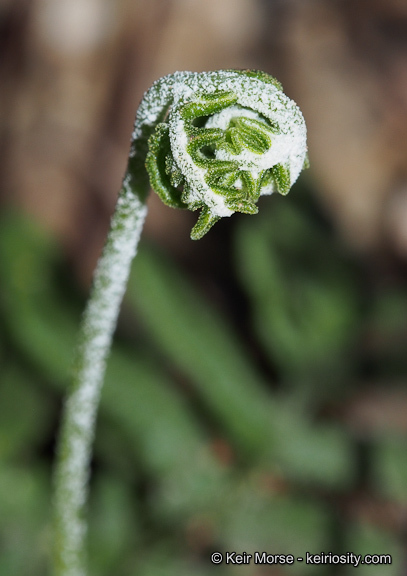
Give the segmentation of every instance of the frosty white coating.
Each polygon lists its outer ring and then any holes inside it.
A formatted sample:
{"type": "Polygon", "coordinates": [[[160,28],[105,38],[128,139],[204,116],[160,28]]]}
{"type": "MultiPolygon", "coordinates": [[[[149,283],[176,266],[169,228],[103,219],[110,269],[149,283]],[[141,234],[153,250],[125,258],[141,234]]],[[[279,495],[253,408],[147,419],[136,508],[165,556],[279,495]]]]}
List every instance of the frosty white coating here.
{"type": "MultiPolygon", "coordinates": [[[[224,196],[213,190],[206,177],[208,168],[197,165],[187,148],[191,140],[182,113],[183,107],[190,102],[198,102],[207,95],[221,91],[236,94],[237,100],[235,104],[209,117],[204,128],[221,128],[225,130],[234,117],[243,116],[265,122],[278,127],[278,131],[274,134],[270,148],[263,154],[257,154],[246,149],[237,154],[232,154],[224,149],[216,150],[215,156],[217,160],[235,162],[241,170],[249,170],[256,179],[261,172],[279,164],[286,166],[289,170],[291,186],[296,181],[304,165],[307,150],[306,139],[306,128],[303,116],[297,105],[284,94],[277,86],[254,77],[245,76],[242,72],[225,70],[220,72],[197,73],[189,72],[177,72],[156,82],[145,95],[137,116],[132,140],[136,142],[146,124],[151,126],[163,120],[168,110],[168,115],[165,119],[169,126],[171,150],[176,163],[185,179],[187,191],[183,198],[184,202],[193,205],[201,203],[207,206],[214,217],[230,216],[235,211],[228,206],[224,196]]],[[[276,186],[271,181],[261,189],[261,195],[269,194],[276,190],[276,186]]],[[[132,150],[136,154],[136,144],[132,150]]]]}
{"type": "Polygon", "coordinates": [[[120,306],[126,286],[131,263],[136,253],[138,243],[147,211],[146,206],[131,190],[128,177],[125,177],[108,241],[95,273],[92,295],[82,321],[82,332],[76,355],[76,373],[73,387],[65,407],[64,427],[62,431],[60,448],[61,458],[56,471],[56,488],[54,498],[54,504],[56,509],[55,528],[56,538],[63,543],[57,551],[57,563],[54,574],[60,576],[86,576],[82,554],[77,551],[82,549],[86,528],[81,512],[86,501],[89,470],[89,463],[97,410],[104,374],[106,357],[110,348],[120,306]]]}

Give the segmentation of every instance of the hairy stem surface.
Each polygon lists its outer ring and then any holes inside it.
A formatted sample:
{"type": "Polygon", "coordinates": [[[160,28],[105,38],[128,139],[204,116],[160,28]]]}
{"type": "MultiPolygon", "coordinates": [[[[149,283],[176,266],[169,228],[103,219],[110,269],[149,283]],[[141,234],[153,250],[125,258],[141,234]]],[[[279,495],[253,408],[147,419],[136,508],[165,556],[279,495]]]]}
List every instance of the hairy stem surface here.
{"type": "Polygon", "coordinates": [[[86,530],[84,517],[91,451],[97,413],[105,366],[130,270],[131,263],[136,251],[147,210],[144,200],[145,194],[141,194],[142,200],[131,189],[130,176],[126,176],[119,197],[104,250],[96,268],[91,295],[82,320],[79,343],[75,356],[73,381],[65,404],[57,454],[54,503],[55,510],[54,539],[54,576],[85,576],[84,542],[86,530]]]}

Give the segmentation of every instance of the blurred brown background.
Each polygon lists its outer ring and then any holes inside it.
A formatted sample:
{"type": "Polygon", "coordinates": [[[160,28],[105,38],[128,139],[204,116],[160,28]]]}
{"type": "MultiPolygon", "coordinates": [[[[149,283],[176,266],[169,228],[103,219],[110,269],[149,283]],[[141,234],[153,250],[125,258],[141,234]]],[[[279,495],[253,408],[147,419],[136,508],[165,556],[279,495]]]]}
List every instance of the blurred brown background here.
{"type": "MultiPolygon", "coordinates": [[[[373,254],[388,249],[405,259],[407,252],[407,6],[403,0],[268,0],[195,1],[191,0],[36,0],[2,0],[0,11],[1,73],[0,100],[1,149],[0,163],[1,203],[19,205],[57,233],[76,262],[78,272],[88,278],[103,239],[126,162],[130,134],[137,105],[143,93],[156,78],[176,70],[203,70],[234,67],[263,69],[279,78],[290,96],[300,105],[308,124],[312,179],[320,200],[352,249],[373,254]]],[[[166,209],[153,197],[146,232],[174,245],[184,244],[190,216],[166,209]]]]}

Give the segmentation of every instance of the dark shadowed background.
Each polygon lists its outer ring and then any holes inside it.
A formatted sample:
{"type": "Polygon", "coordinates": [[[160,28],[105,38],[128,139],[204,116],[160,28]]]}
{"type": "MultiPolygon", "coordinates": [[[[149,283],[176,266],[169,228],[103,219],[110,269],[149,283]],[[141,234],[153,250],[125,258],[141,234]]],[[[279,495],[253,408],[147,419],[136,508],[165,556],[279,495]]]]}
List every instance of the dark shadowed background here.
{"type": "Polygon", "coordinates": [[[51,470],[59,416],[78,324],[125,169],[134,115],[143,93],[157,77],[179,70],[199,71],[226,68],[260,68],[280,79],[288,96],[298,102],[307,122],[311,168],[299,178],[288,197],[262,197],[258,216],[235,215],[218,223],[204,239],[194,243],[188,236],[197,215],[168,208],[152,193],[140,252],[133,268],[104,388],[92,467],[89,543],[90,576],[178,576],[240,573],[249,576],[352,574],[352,566],[266,565],[212,566],[209,555],[216,550],[294,554],[319,553],[392,554],[392,566],[359,566],[357,574],[403,576],[407,565],[407,9],[405,0],[2,0],[0,8],[0,576],[47,575],[52,534],[50,519],[51,470]]]}

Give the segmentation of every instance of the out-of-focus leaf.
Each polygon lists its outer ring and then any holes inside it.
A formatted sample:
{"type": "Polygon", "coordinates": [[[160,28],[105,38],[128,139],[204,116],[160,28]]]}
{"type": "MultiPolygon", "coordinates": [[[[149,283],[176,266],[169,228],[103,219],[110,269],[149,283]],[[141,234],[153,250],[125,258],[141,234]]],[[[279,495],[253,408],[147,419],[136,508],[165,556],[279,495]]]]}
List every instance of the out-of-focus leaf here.
{"type": "Polygon", "coordinates": [[[398,576],[403,573],[404,567],[403,559],[404,554],[396,540],[391,533],[379,528],[374,527],[368,524],[359,523],[349,526],[348,539],[348,551],[355,554],[368,555],[392,555],[392,564],[378,564],[364,564],[360,563],[356,569],[352,567],[348,567],[346,574],[352,575],[357,571],[357,575],[367,576],[371,575],[398,576]]]}
{"type": "MultiPolygon", "coordinates": [[[[192,573],[195,576],[208,576],[214,574],[214,567],[211,563],[209,554],[206,562],[199,563],[196,558],[186,558],[185,549],[174,550],[174,547],[168,544],[154,545],[148,549],[141,550],[135,569],[131,572],[131,576],[190,576],[192,573]]],[[[220,573],[224,573],[220,565],[216,571],[220,573]]]]}
{"type": "Polygon", "coordinates": [[[128,576],[128,559],[140,546],[140,532],[141,528],[136,521],[138,517],[137,505],[128,484],[121,482],[115,477],[106,474],[99,477],[93,488],[89,505],[90,510],[89,517],[89,546],[90,572],[99,576],[128,576]]]}
{"type": "MultiPolygon", "coordinates": [[[[225,550],[235,550],[252,554],[265,551],[269,554],[291,554],[295,556],[305,557],[306,551],[327,549],[327,528],[329,524],[329,516],[322,506],[316,502],[293,496],[271,495],[267,498],[253,488],[249,490],[247,485],[243,485],[240,491],[233,493],[229,497],[231,501],[236,498],[234,504],[229,506],[230,513],[222,526],[226,537],[225,550]]],[[[291,574],[306,574],[313,573],[313,569],[302,563],[296,562],[288,568],[291,574]]],[[[253,574],[260,567],[252,566],[253,574]]]]}
{"type": "Polygon", "coordinates": [[[17,214],[10,213],[3,216],[0,225],[0,277],[2,288],[0,299],[4,320],[8,330],[18,347],[50,377],[60,382],[66,380],[77,330],[77,320],[58,297],[55,291],[51,275],[52,268],[58,253],[55,242],[31,221],[17,214]]]}
{"type": "Polygon", "coordinates": [[[368,352],[374,365],[376,373],[385,377],[399,377],[407,372],[406,352],[407,342],[407,295],[405,289],[391,287],[380,289],[372,300],[370,313],[365,330],[368,346],[368,352]]]}
{"type": "MultiPolygon", "coordinates": [[[[242,522],[238,528],[242,537],[253,538],[263,536],[267,538],[268,532],[259,524],[255,531],[249,522],[254,514],[246,504],[253,499],[256,503],[256,510],[262,510],[262,519],[278,532],[278,525],[275,521],[274,505],[267,494],[258,494],[255,486],[245,485],[244,489],[230,471],[226,476],[215,463],[205,444],[202,432],[191,417],[187,407],[175,393],[170,382],[155,374],[155,369],[136,355],[133,361],[115,351],[109,364],[103,402],[104,406],[109,406],[109,414],[135,442],[134,450],[155,480],[153,484],[151,507],[157,519],[174,519],[205,513],[222,541],[233,543],[229,532],[235,524],[237,511],[242,522]]],[[[335,485],[341,483],[349,472],[340,441],[334,445],[329,435],[324,447],[324,434],[316,432],[304,438],[303,443],[293,447],[288,454],[283,447],[279,453],[285,469],[305,481],[310,477],[315,480],[315,467],[322,471],[319,476],[335,485]]],[[[302,520],[309,527],[305,531],[306,539],[322,539],[324,534],[320,521],[316,522],[315,517],[320,518],[321,512],[315,512],[318,506],[299,506],[302,520]]],[[[301,526],[297,525],[297,529],[291,528],[291,534],[301,534],[301,526]]],[[[294,429],[297,439],[303,436],[303,430],[294,429]]],[[[287,436],[291,433],[285,429],[282,435],[287,436]]],[[[283,446],[288,447],[287,440],[283,440],[283,446]]],[[[277,503],[277,511],[282,507],[277,503]]],[[[287,527],[292,520],[287,519],[287,527]]]]}
{"type": "Polygon", "coordinates": [[[272,418],[271,398],[267,396],[265,384],[253,366],[230,328],[214,311],[165,260],[143,245],[137,256],[129,282],[128,299],[136,308],[157,343],[165,353],[190,379],[198,387],[200,397],[243,449],[252,456],[273,451],[276,439],[271,435],[269,423],[272,418]]]}
{"type": "Polygon", "coordinates": [[[354,287],[349,273],[339,256],[316,225],[290,203],[274,201],[272,209],[262,211],[256,219],[242,219],[236,237],[236,259],[242,283],[250,297],[255,327],[262,343],[287,379],[298,382],[300,388],[307,384],[313,388],[323,377],[328,387],[347,371],[351,347],[355,340],[357,311],[354,287]]]}
{"type": "Polygon", "coordinates": [[[129,284],[128,298],[134,305],[160,348],[191,380],[191,384],[198,387],[200,397],[217,416],[219,421],[229,432],[233,441],[237,442],[239,446],[251,450],[252,457],[274,465],[279,462],[292,472],[299,475],[302,470],[307,478],[320,482],[339,485],[349,478],[350,468],[348,464],[349,444],[346,435],[322,426],[312,431],[304,416],[295,413],[289,406],[275,400],[267,392],[266,386],[233,333],[211,306],[177,272],[174,266],[144,246],[138,254],[129,284]]]}
{"type": "Polygon", "coordinates": [[[139,458],[148,474],[157,478],[156,485],[155,500],[160,495],[159,501],[150,503],[162,515],[167,510],[178,514],[206,508],[212,502],[213,506],[225,487],[226,476],[208,449],[208,441],[183,400],[174,388],[169,378],[165,377],[161,371],[136,353],[130,358],[115,349],[109,362],[106,378],[105,388],[102,395],[102,408],[131,441],[133,445],[134,454],[139,458]]]}
{"type": "Polygon", "coordinates": [[[48,402],[45,394],[32,384],[32,379],[21,370],[15,367],[6,365],[1,368],[0,401],[0,462],[23,455],[28,455],[41,440],[45,441],[47,436],[50,432],[50,415],[52,411],[52,405],[48,402]]]}
{"type": "Polygon", "coordinates": [[[49,483],[43,471],[38,469],[22,467],[15,467],[2,465],[0,471],[0,574],[10,576],[41,576],[45,575],[49,551],[49,525],[47,521],[49,517],[49,483]]]}
{"type": "MultiPolygon", "coordinates": [[[[275,542],[276,534],[280,534],[278,541],[286,550],[295,542],[299,549],[313,543],[323,546],[325,534],[325,515],[315,503],[307,505],[303,502],[291,503],[289,498],[283,499],[283,503],[262,492],[253,484],[239,480],[231,471],[227,474],[216,465],[204,442],[203,435],[187,408],[174,392],[171,383],[158,376],[148,362],[136,358],[132,361],[115,350],[109,364],[103,405],[109,406],[109,413],[122,428],[126,436],[130,434],[135,444],[134,449],[152,478],[150,509],[157,522],[181,522],[203,513],[215,532],[217,540],[235,549],[239,543],[250,544],[275,542]]],[[[159,566],[148,562],[140,572],[154,570],[160,573],[159,566]]],[[[331,471],[339,473],[334,459],[325,463],[331,471]]],[[[301,446],[298,451],[287,456],[289,463],[299,457],[301,446]]],[[[309,454],[305,453],[303,462],[299,461],[299,466],[305,466],[309,454]]],[[[169,550],[169,563],[175,561],[169,550]]],[[[317,466],[324,467],[325,462],[317,462],[317,466]]]]}
{"type": "Polygon", "coordinates": [[[327,486],[344,488],[350,484],[353,474],[353,465],[350,439],[345,431],[337,426],[330,424],[311,424],[304,415],[288,404],[276,415],[275,426],[281,441],[278,446],[277,461],[286,475],[290,478],[301,483],[314,482],[327,486]]]}
{"type": "Polygon", "coordinates": [[[407,467],[406,440],[405,436],[387,435],[383,435],[377,443],[375,450],[374,469],[375,476],[374,480],[384,497],[407,503],[407,467]]]}

